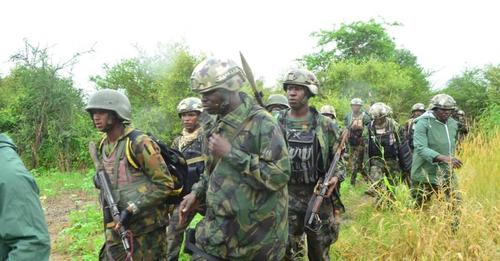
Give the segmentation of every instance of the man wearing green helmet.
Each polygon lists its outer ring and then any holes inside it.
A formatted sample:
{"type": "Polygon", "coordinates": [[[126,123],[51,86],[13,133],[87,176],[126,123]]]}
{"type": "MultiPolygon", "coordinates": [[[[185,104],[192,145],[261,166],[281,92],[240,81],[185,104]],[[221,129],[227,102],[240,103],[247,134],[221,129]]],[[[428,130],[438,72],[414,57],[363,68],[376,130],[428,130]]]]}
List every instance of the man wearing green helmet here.
{"type": "Polygon", "coordinates": [[[340,213],[343,209],[338,191],[343,176],[339,165],[335,171],[335,175],[339,182],[335,183],[333,178],[327,182],[329,186],[335,186],[335,191],[321,206],[319,217],[323,225],[317,232],[304,227],[304,221],[310,200],[315,192],[315,187],[318,182],[323,180],[333,158],[334,153],[333,149],[336,144],[339,134],[332,120],[322,115],[315,109],[309,106],[309,99],[318,93],[319,83],[314,74],[306,70],[300,69],[295,69],[288,72],[282,87],[287,93],[290,109],[279,111],[278,120],[288,144],[289,155],[291,162],[291,176],[288,187],[290,197],[289,204],[289,240],[285,260],[301,259],[304,253],[303,236],[305,232],[307,240],[307,251],[309,260],[329,260],[329,247],[338,239],[340,213]]]}
{"type": "MultiPolygon", "coordinates": [[[[377,102],[372,105],[369,110],[369,114],[373,120],[367,126],[368,133],[367,138],[367,151],[369,167],[369,175],[372,185],[366,193],[377,198],[377,204],[380,204],[382,199],[393,196],[391,188],[403,180],[401,165],[399,154],[399,150],[403,145],[399,136],[399,126],[395,120],[391,118],[392,110],[389,106],[381,102],[377,102]]],[[[408,164],[408,171],[409,171],[410,164],[408,164]]]]}
{"type": "Polygon", "coordinates": [[[469,124],[468,122],[464,111],[460,109],[456,108],[452,114],[452,118],[456,120],[458,125],[458,135],[459,133],[458,141],[461,141],[469,132],[469,124]]]}
{"type": "MultiPolygon", "coordinates": [[[[201,100],[196,97],[189,97],[182,100],[177,107],[177,111],[183,125],[182,135],[175,138],[171,147],[181,152],[187,161],[188,167],[187,183],[191,185],[182,189],[188,194],[191,190],[191,186],[198,181],[200,176],[204,169],[204,162],[205,158],[202,154],[202,139],[203,135],[202,128],[199,121],[199,117],[203,111],[201,100]]],[[[187,217],[187,221],[182,224],[179,223],[179,205],[176,204],[173,212],[170,216],[169,223],[167,229],[167,244],[168,260],[178,260],[180,250],[184,236],[184,232],[195,215],[194,211],[187,217]]]]}
{"type": "Polygon", "coordinates": [[[320,109],[320,113],[324,116],[329,118],[333,121],[336,128],[338,133],[340,133],[340,128],[336,120],[336,112],[334,107],[330,105],[323,105],[320,109]]]}
{"type": "MultiPolygon", "coordinates": [[[[437,192],[442,192],[451,200],[455,210],[457,205],[461,198],[460,194],[457,190],[458,181],[454,169],[462,167],[462,163],[455,155],[455,151],[458,134],[458,123],[450,116],[456,107],[456,102],[451,96],[444,94],[438,94],[431,99],[430,104],[430,110],[426,112],[416,120],[414,136],[414,147],[413,162],[411,172],[411,177],[412,195],[416,202],[417,206],[421,206],[429,199],[431,195],[437,192]]],[[[454,225],[458,225],[458,217],[455,216],[454,225]]]]}
{"type": "MultiPolygon", "coordinates": [[[[86,110],[90,115],[95,127],[105,134],[100,143],[97,156],[104,169],[109,181],[112,192],[121,212],[121,219],[118,224],[114,223],[110,216],[108,207],[104,209],[105,236],[105,243],[100,253],[99,260],[125,260],[131,252],[134,260],[151,260],[166,259],[166,248],[164,243],[166,239],[165,227],[168,219],[168,209],[165,201],[168,197],[176,195],[180,192],[174,189],[176,178],[170,174],[160,152],[158,145],[146,135],[140,134],[133,139],[129,136],[134,132],[134,128],[130,126],[131,118],[131,106],[127,97],[118,91],[109,89],[104,89],[98,91],[90,97],[86,110]],[[120,236],[117,231],[121,226],[125,226],[131,233],[130,244],[134,248],[128,254],[123,247],[120,236]],[[139,164],[134,166],[128,158],[134,157],[139,164]],[[132,156],[125,152],[130,151],[132,156]]],[[[100,189],[99,179],[94,178],[95,186],[100,189]]]]}
{"type": "Polygon", "coordinates": [[[426,110],[425,109],[425,105],[422,103],[417,103],[412,106],[411,115],[411,117],[405,124],[401,130],[401,133],[402,137],[409,141],[408,142],[408,143],[412,151],[413,151],[414,147],[413,146],[413,142],[414,124],[417,118],[421,116],[426,110]]]}
{"type": "Polygon", "coordinates": [[[351,184],[355,185],[358,172],[361,173],[367,181],[368,179],[365,172],[363,169],[363,162],[364,158],[365,146],[363,137],[366,130],[366,127],[371,120],[368,114],[362,109],[363,101],[359,98],[353,98],[351,101],[351,107],[352,111],[344,117],[344,125],[349,131],[349,138],[348,145],[349,159],[348,161],[350,166],[351,174],[351,184]]]}
{"type": "Polygon", "coordinates": [[[208,58],[196,66],[191,77],[191,89],[201,94],[204,112],[217,115],[216,120],[204,126],[204,153],[207,157],[204,174],[181,203],[180,220],[182,224],[199,203],[206,203],[206,215],[196,226],[195,240],[189,231],[189,249],[194,252],[193,259],[229,260],[281,260],[284,256],[288,231],[287,213],[288,209],[288,199],[287,184],[290,173],[290,165],[286,144],[278,125],[269,113],[255,103],[254,100],[240,90],[245,80],[244,73],[234,61],[208,58]]]}
{"type": "Polygon", "coordinates": [[[274,116],[278,115],[278,111],[286,109],[290,107],[287,100],[286,96],[279,94],[273,94],[269,96],[268,101],[266,105],[266,110],[272,114],[274,116]]]}

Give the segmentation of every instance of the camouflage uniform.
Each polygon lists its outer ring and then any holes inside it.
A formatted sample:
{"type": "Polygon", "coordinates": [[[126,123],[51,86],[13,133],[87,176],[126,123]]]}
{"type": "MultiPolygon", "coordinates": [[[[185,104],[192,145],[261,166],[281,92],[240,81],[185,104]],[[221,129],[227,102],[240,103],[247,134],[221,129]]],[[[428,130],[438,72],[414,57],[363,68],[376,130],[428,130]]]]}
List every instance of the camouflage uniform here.
{"type": "Polygon", "coordinates": [[[417,117],[413,114],[417,111],[425,112],[425,105],[421,103],[417,103],[412,106],[412,117],[409,119],[407,121],[401,129],[401,131],[400,136],[407,140],[410,147],[413,152],[414,147],[413,145],[413,141],[414,125],[417,117]]]}
{"type": "MultiPolygon", "coordinates": [[[[166,239],[165,228],[168,216],[168,208],[165,202],[167,197],[176,195],[180,192],[173,189],[177,180],[169,174],[166,164],[161,156],[158,145],[146,135],[140,134],[132,141],[127,137],[134,129],[126,125],[123,133],[114,144],[109,144],[106,134],[100,144],[98,155],[108,177],[113,196],[117,203],[120,211],[132,207],[132,215],[126,225],[133,237],[133,260],[157,260],[166,258],[166,248],[164,243],[166,239]],[[139,164],[141,168],[136,168],[131,165],[126,154],[127,146],[132,154],[139,164]]],[[[104,89],[91,96],[86,110],[92,113],[92,109],[102,109],[116,112],[124,122],[130,122],[130,105],[126,96],[113,90],[104,89]]],[[[112,228],[116,225],[105,211],[104,215],[105,243],[99,256],[100,260],[124,260],[127,254],[124,249],[119,234],[112,228]]],[[[101,194],[101,203],[103,199],[101,194]]]]}
{"type": "MultiPolygon", "coordinates": [[[[251,98],[243,93],[239,93],[242,103],[234,110],[222,117],[218,116],[215,122],[204,126],[204,136],[206,141],[212,133],[217,133],[227,139],[231,145],[230,153],[221,158],[209,154],[205,170],[198,183],[194,185],[192,191],[198,200],[207,204],[206,216],[196,226],[196,246],[206,253],[223,259],[242,260],[279,260],[283,258],[288,231],[287,213],[288,209],[288,199],[287,184],[290,173],[290,165],[284,139],[278,125],[268,112],[257,106],[251,98]]],[[[238,91],[244,80],[243,72],[234,62],[208,58],[196,67],[192,76],[192,87],[194,91],[201,92],[222,88],[232,91],[238,91]]],[[[194,259],[200,259],[195,254],[194,259]]]]}
{"type": "Polygon", "coordinates": [[[399,126],[393,119],[388,116],[391,114],[391,108],[383,103],[374,103],[370,109],[370,115],[375,119],[385,118],[384,125],[380,126],[375,125],[375,120],[372,120],[368,126],[368,138],[367,143],[370,168],[369,171],[370,180],[373,182],[372,189],[376,189],[379,195],[384,192],[384,189],[391,191],[386,185],[385,187],[384,177],[387,178],[388,183],[391,187],[397,185],[402,179],[400,166],[399,162],[398,151],[400,144],[400,140],[398,136],[399,130],[399,126]]]}
{"type": "MultiPolygon", "coordinates": [[[[371,120],[368,114],[361,110],[357,115],[351,112],[345,116],[344,121],[344,126],[349,129],[349,137],[348,146],[349,158],[348,162],[351,173],[351,184],[355,184],[357,173],[361,173],[367,179],[366,173],[363,168],[364,157],[365,149],[365,145],[363,137],[366,133],[366,126],[371,120]]],[[[354,98],[351,102],[352,105],[362,105],[362,101],[358,98],[354,98]]]]}
{"type": "Polygon", "coordinates": [[[458,141],[459,141],[463,140],[468,133],[469,131],[469,125],[465,116],[465,112],[462,110],[455,110],[455,111],[452,116],[457,122],[458,126],[458,141]]]}
{"type": "MultiPolygon", "coordinates": [[[[287,140],[292,169],[292,173],[288,188],[290,197],[289,202],[289,240],[285,260],[300,260],[304,254],[304,245],[303,238],[304,232],[307,238],[308,254],[309,260],[329,260],[329,248],[337,240],[339,231],[339,220],[334,213],[343,209],[338,193],[334,193],[331,198],[327,198],[321,206],[319,215],[323,223],[321,229],[317,232],[304,228],[306,212],[314,192],[315,185],[324,178],[333,157],[333,148],[338,138],[338,132],[332,120],[318,113],[314,108],[310,107],[310,113],[305,118],[292,118],[289,114],[291,109],[280,111],[278,120],[287,140]]],[[[283,84],[286,91],[288,83],[307,87],[314,96],[317,92],[317,80],[313,74],[304,70],[292,70],[283,84]]],[[[336,171],[336,176],[341,176],[340,167],[336,171]]]]}
{"type": "Polygon", "coordinates": [[[330,105],[325,105],[321,107],[320,112],[323,115],[327,117],[332,119],[333,122],[337,132],[340,133],[340,128],[337,122],[336,117],[336,112],[334,107],[330,105]]]}
{"type": "MultiPolygon", "coordinates": [[[[188,184],[193,184],[198,182],[200,176],[204,169],[204,162],[205,158],[202,154],[203,128],[199,126],[193,133],[189,133],[185,130],[183,130],[183,135],[175,138],[171,146],[173,148],[180,151],[185,158],[188,164],[188,184]]],[[[169,223],[167,229],[167,244],[168,260],[178,260],[180,250],[184,236],[184,232],[194,217],[196,212],[191,213],[184,224],[179,224],[179,205],[177,204],[170,216],[169,223]]],[[[178,111],[179,115],[185,112],[195,111],[196,112],[202,113],[201,101],[197,98],[192,97],[182,100],[178,107],[178,111]]],[[[188,194],[191,189],[189,186],[186,191],[188,194]]]]}

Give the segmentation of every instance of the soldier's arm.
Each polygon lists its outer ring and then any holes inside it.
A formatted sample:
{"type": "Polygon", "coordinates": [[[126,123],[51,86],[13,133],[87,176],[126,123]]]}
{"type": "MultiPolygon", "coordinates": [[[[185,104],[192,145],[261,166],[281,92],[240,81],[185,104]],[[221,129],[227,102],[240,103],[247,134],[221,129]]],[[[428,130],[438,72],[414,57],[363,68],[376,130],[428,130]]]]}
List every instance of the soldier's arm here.
{"type": "Polygon", "coordinates": [[[204,171],[200,177],[199,181],[192,186],[191,193],[193,193],[195,194],[197,199],[199,202],[203,202],[205,201],[205,197],[208,185],[208,171],[206,167],[204,170],[204,171]]]}
{"type": "Polygon", "coordinates": [[[166,200],[167,197],[177,195],[179,191],[174,190],[174,185],[177,181],[175,177],[170,174],[166,164],[161,156],[159,146],[145,135],[141,135],[136,140],[133,145],[134,146],[133,150],[134,154],[143,170],[143,172],[150,180],[154,184],[154,189],[138,188],[140,192],[144,190],[142,194],[135,202],[131,202],[134,213],[158,204],[166,200]]]}
{"type": "Polygon", "coordinates": [[[260,144],[253,144],[258,150],[258,154],[248,152],[232,146],[230,153],[224,157],[224,161],[231,166],[234,171],[248,177],[248,184],[275,191],[282,189],[288,182],[290,175],[290,164],[288,154],[288,150],[280,128],[270,117],[264,117],[259,119],[248,135],[256,134],[252,140],[260,144]]]}
{"type": "Polygon", "coordinates": [[[415,125],[415,129],[413,137],[414,151],[416,153],[427,161],[432,163],[433,161],[434,163],[435,158],[441,154],[437,152],[436,151],[429,148],[428,142],[426,122],[427,120],[425,119],[423,120],[419,120],[415,125]]]}

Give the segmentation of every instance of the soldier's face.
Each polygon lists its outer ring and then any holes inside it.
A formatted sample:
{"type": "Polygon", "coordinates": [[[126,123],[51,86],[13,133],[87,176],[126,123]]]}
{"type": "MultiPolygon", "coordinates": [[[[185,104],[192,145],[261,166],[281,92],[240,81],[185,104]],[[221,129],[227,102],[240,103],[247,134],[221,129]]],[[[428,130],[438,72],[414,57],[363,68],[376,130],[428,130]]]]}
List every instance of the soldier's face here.
{"type": "Polygon", "coordinates": [[[271,105],[267,107],[267,110],[270,112],[279,111],[287,108],[286,106],[278,104],[273,104],[275,105],[271,105]]]}
{"type": "Polygon", "coordinates": [[[351,105],[352,110],[354,113],[358,113],[360,111],[361,107],[361,105],[351,105]]]}
{"type": "Polygon", "coordinates": [[[198,120],[199,112],[193,111],[190,112],[185,112],[181,114],[181,121],[184,129],[185,129],[189,132],[195,131],[198,125],[198,120]]]}
{"type": "Polygon", "coordinates": [[[110,129],[110,125],[111,127],[113,123],[113,120],[111,116],[110,117],[110,112],[106,110],[93,110],[91,111],[92,117],[92,119],[95,126],[99,131],[104,132],[105,132],[110,129]]]}
{"type": "Polygon", "coordinates": [[[424,113],[424,111],[418,110],[416,111],[414,111],[413,114],[414,118],[416,118],[420,116],[424,113]]]}
{"type": "Polygon", "coordinates": [[[201,95],[202,106],[204,110],[205,111],[210,114],[219,114],[221,111],[221,106],[224,102],[224,97],[223,93],[220,89],[216,89],[211,91],[203,93],[201,95]]]}
{"type": "Polygon", "coordinates": [[[305,86],[295,85],[292,84],[287,86],[287,96],[289,104],[292,109],[297,109],[302,107],[307,104],[308,97],[308,93],[305,86]]]}
{"type": "Polygon", "coordinates": [[[435,115],[438,120],[444,123],[446,123],[449,118],[451,115],[453,110],[439,109],[440,108],[436,109],[435,108],[434,113],[435,115]]]}

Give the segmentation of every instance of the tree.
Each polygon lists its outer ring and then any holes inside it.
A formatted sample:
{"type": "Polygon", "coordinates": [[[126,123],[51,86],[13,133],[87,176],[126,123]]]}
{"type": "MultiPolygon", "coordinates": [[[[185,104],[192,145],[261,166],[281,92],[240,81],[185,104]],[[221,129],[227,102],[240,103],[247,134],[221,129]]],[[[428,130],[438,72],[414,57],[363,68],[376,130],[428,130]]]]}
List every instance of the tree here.
{"type": "Polygon", "coordinates": [[[16,65],[2,82],[1,86],[2,92],[9,93],[9,100],[2,102],[2,114],[6,115],[10,122],[3,122],[4,126],[9,128],[14,139],[18,141],[18,146],[23,157],[30,163],[30,167],[35,168],[40,166],[51,167],[57,167],[63,170],[69,170],[77,162],[81,152],[86,146],[86,140],[90,135],[85,131],[90,129],[90,123],[85,129],[78,125],[78,121],[87,116],[84,112],[81,91],[73,87],[72,79],[60,76],[60,71],[69,65],[74,64],[75,60],[79,55],[73,57],[65,63],[58,65],[51,63],[48,49],[32,45],[26,41],[25,48],[10,58],[16,65]]]}

